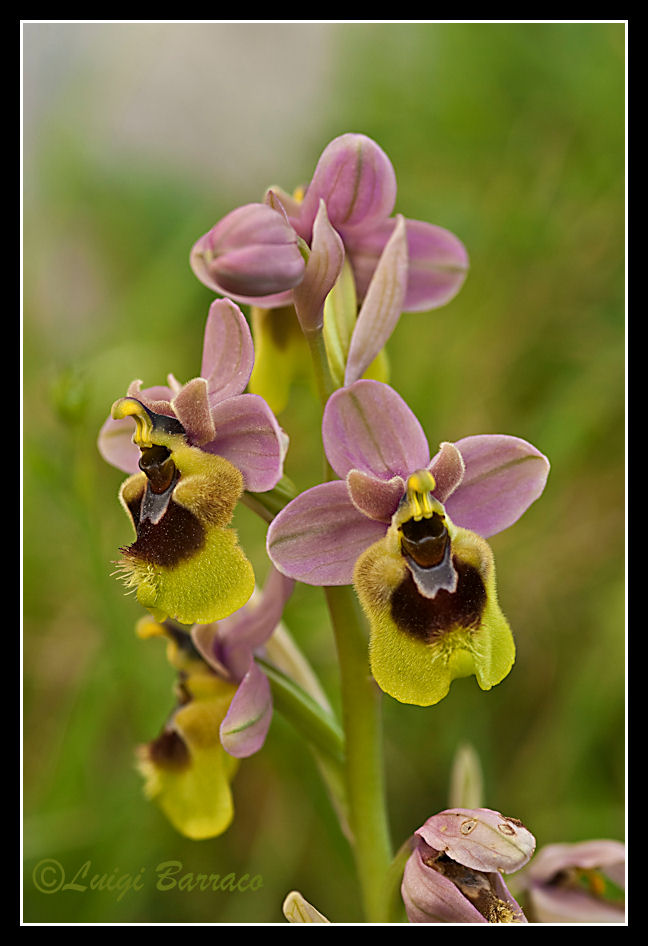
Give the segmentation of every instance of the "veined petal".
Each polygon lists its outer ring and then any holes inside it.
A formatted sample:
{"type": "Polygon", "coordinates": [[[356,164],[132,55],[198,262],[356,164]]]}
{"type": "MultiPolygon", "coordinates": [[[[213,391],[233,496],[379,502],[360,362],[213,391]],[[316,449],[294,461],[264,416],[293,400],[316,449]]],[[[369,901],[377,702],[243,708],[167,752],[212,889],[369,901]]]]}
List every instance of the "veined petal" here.
{"type": "Polygon", "coordinates": [[[293,301],[302,329],[306,332],[314,331],[322,328],[324,316],[324,304],[326,297],[334,285],[341,271],[344,260],[344,247],[341,239],[328,220],[326,205],[321,201],[314,223],[311,249],[301,283],[293,289],[293,301]]]}
{"type": "Polygon", "coordinates": [[[430,461],[428,442],[419,421],[400,396],[389,386],[381,382],[361,379],[348,387],[336,391],[329,399],[324,412],[322,430],[324,446],[328,460],[339,477],[344,478],[353,469],[390,481],[395,475],[405,478],[414,470],[426,467],[430,461]]]}
{"type": "Polygon", "coordinates": [[[258,394],[243,394],[215,403],[210,399],[212,420],[216,431],[215,439],[202,445],[202,450],[225,458],[242,473],[246,489],[258,492],[266,491],[274,487],[283,474],[283,462],[287,446],[287,438],[267,404],[258,394]]]}
{"type": "Polygon", "coordinates": [[[535,837],[516,819],[506,818],[496,811],[483,808],[476,809],[454,808],[442,812],[428,819],[416,833],[431,847],[446,854],[456,862],[475,870],[489,872],[500,871],[507,873],[519,870],[529,861],[536,847],[535,837]]]}
{"type": "Polygon", "coordinates": [[[465,463],[465,472],[461,483],[446,502],[447,512],[454,522],[487,538],[511,526],[542,493],[548,476],[550,465],[546,457],[527,441],[508,435],[478,435],[464,438],[454,443],[465,463]]]}
{"type": "Polygon", "coordinates": [[[210,307],[205,331],[202,357],[201,376],[207,380],[209,393],[213,399],[222,400],[242,393],[249,381],[254,362],[254,350],[251,333],[247,321],[238,307],[228,299],[214,301],[210,307]]]}
{"type": "Polygon", "coordinates": [[[269,526],[267,537],[267,551],[272,562],[283,574],[308,584],[317,585],[342,585],[351,583],[355,563],[359,555],[386,532],[386,525],[367,518],[354,507],[350,499],[345,482],[336,481],[316,486],[302,493],[282,510],[269,526]]]}
{"type": "MultiPolygon", "coordinates": [[[[422,221],[406,219],[407,246],[408,260],[407,288],[403,304],[403,311],[426,311],[447,304],[460,290],[466,277],[469,263],[467,253],[461,241],[448,230],[422,221]]],[[[391,219],[380,223],[374,229],[345,235],[345,242],[354,270],[359,298],[364,298],[384,248],[394,231],[395,220],[391,219]]]]}
{"type": "Polygon", "coordinates": [[[258,751],[264,743],[272,717],[272,698],[268,679],[253,660],[238,688],[227,713],[220,727],[220,740],[223,747],[229,754],[237,758],[247,757],[258,751]]]}
{"type": "Polygon", "coordinates": [[[345,374],[345,384],[349,385],[360,378],[384,346],[391,335],[403,311],[408,275],[408,256],[404,218],[399,215],[396,224],[379,260],[366,293],[351,340],[345,374]]]}
{"type": "Polygon", "coordinates": [[[301,895],[300,891],[291,891],[286,897],[283,903],[282,908],[284,915],[289,922],[294,923],[329,923],[330,921],[325,917],[301,895]]]}
{"type": "Polygon", "coordinates": [[[369,226],[390,215],[394,207],[396,196],[396,179],[392,164],[383,150],[371,139],[364,135],[348,133],[340,136],[329,143],[321,155],[303,201],[299,218],[300,233],[309,241],[309,229],[315,218],[321,199],[326,203],[330,221],[337,230],[342,231],[359,226],[369,226]]]}

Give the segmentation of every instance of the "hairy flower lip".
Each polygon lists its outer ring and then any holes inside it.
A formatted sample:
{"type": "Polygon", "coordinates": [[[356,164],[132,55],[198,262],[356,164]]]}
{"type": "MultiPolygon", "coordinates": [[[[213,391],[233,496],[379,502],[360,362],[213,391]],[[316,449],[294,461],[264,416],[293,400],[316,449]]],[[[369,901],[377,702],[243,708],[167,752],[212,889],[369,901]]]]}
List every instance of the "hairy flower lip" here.
{"type": "Polygon", "coordinates": [[[266,548],[272,563],[287,576],[311,585],[354,585],[370,625],[370,662],[372,674],[382,690],[401,702],[429,706],[444,698],[453,679],[474,674],[481,689],[489,690],[507,676],[516,657],[512,634],[497,600],[493,554],[483,538],[511,525],[542,492],[549,469],[548,461],[530,444],[516,437],[489,435],[465,438],[453,445],[445,441],[432,460],[426,435],[415,416],[396,392],[381,382],[361,380],[336,391],[328,400],[321,425],[328,464],[341,479],[320,484],[299,495],[276,516],[268,529],[266,548]],[[420,549],[422,565],[403,546],[399,528],[405,520],[440,509],[450,538],[442,563],[431,569],[430,548],[420,549]],[[436,495],[437,484],[444,503],[436,495]]]}

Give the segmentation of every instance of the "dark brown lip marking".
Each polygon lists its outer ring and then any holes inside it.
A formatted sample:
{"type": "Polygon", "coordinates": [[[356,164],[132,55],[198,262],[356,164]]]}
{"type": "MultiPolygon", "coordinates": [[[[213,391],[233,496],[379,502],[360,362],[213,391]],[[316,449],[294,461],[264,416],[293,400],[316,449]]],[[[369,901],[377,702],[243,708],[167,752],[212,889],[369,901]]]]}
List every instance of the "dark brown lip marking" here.
{"type": "Polygon", "coordinates": [[[392,595],[391,615],[398,628],[404,632],[426,643],[432,643],[444,634],[456,628],[475,629],[479,627],[486,602],[486,590],[481,576],[475,567],[464,563],[455,555],[452,562],[457,573],[457,588],[453,593],[441,588],[431,600],[420,594],[409,570],[392,595]]]}
{"type": "Polygon", "coordinates": [[[139,499],[128,506],[133,518],[137,534],[137,540],[128,547],[120,549],[127,557],[131,556],[154,565],[172,567],[193,556],[204,544],[206,535],[204,527],[194,514],[173,500],[172,494],[178,479],[177,472],[169,487],[162,493],[157,494],[152,491],[148,482],[139,499]]]}
{"type": "Polygon", "coordinates": [[[163,731],[159,737],[147,745],[146,749],[149,760],[154,764],[162,768],[174,770],[182,770],[188,767],[190,763],[190,756],[185,742],[175,730],[168,729],[163,731]]]}

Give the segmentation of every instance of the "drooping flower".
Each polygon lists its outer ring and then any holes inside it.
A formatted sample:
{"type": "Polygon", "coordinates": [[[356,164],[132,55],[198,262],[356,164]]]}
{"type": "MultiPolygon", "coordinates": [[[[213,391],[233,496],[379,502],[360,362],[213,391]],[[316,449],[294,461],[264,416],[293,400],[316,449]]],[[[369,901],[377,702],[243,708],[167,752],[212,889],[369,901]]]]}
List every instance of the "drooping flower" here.
{"type": "Polygon", "coordinates": [[[526,923],[527,919],[502,879],[501,873],[517,871],[527,863],[535,848],[535,837],[516,819],[504,817],[498,812],[483,808],[472,809],[453,808],[432,817],[415,832],[413,851],[406,864],[401,890],[409,921],[413,923],[526,923]]]}
{"type": "Polygon", "coordinates": [[[167,651],[170,662],[178,671],[176,690],[176,705],[158,738],[138,749],[138,768],[145,781],[145,794],[158,805],[177,831],[197,841],[224,833],[231,823],[234,809],[230,785],[238,768],[238,761],[224,750],[219,739],[219,730],[236,691],[235,684],[218,676],[202,661],[192,645],[188,634],[168,621],[161,625],[146,617],[138,623],[138,632],[142,638],[166,634],[169,640],[167,651]]]}
{"type": "Polygon", "coordinates": [[[625,918],[624,892],[625,888],[625,844],[608,839],[547,845],[539,851],[524,873],[522,881],[527,897],[527,911],[531,922],[550,923],[623,923],[625,918]]]}
{"type": "Polygon", "coordinates": [[[98,448],[108,462],[130,475],[120,489],[120,499],[136,531],[136,541],[124,549],[119,567],[129,587],[137,588],[137,599],[160,620],[168,616],[184,624],[208,623],[231,614],[245,603],[255,587],[252,567],[237,543],[236,533],[229,526],[236,504],[245,489],[261,493],[273,488],[281,478],[287,439],[265,401],[257,395],[243,393],[253,368],[254,353],[248,324],[237,306],[228,300],[217,300],[210,309],[205,332],[201,375],[182,386],[170,374],[167,385],[142,389],[140,380],[132,382],[126,396],[116,401],[99,434],[98,448]]]}
{"type": "Polygon", "coordinates": [[[295,583],[272,570],[263,590],[239,610],[225,619],[206,625],[196,624],[189,631],[167,620],[161,623],[145,617],[138,624],[138,635],[144,638],[163,636],[168,640],[167,657],[178,673],[177,695],[178,704],[159,737],[138,751],[139,769],[146,779],[145,794],[156,801],[177,830],[194,839],[218,836],[230,825],[234,812],[230,784],[237,770],[239,759],[250,756],[261,748],[266,738],[272,715],[272,698],[267,678],[254,658],[263,648],[280,622],[284,605],[295,583]]]}
{"type": "MultiPolygon", "coordinates": [[[[345,260],[354,285],[353,304],[346,310],[341,333],[335,324],[329,329],[327,343],[337,349],[332,358],[339,360],[339,348],[343,347],[344,383],[348,384],[363,376],[391,335],[402,311],[425,311],[447,304],[456,294],[464,282],[468,266],[467,252],[459,239],[442,227],[393,214],[396,198],[396,177],[390,160],[376,142],[362,134],[343,134],[329,143],[320,156],[311,182],[294,197],[276,186],[268,190],[264,204],[247,205],[230,213],[195,244],[189,257],[193,271],[203,283],[218,292],[228,291],[237,301],[272,310],[294,305],[303,331],[319,330],[324,322],[326,298],[342,277],[345,260]],[[276,220],[261,211],[265,205],[276,220]],[[302,254],[305,265],[299,266],[298,251],[302,254]]],[[[281,347],[272,353],[273,364],[282,365],[281,347]]]]}
{"type": "Polygon", "coordinates": [[[268,679],[254,658],[254,654],[264,646],[279,624],[285,604],[295,586],[293,581],[272,568],[262,593],[253,598],[237,612],[215,623],[194,625],[191,634],[194,645],[207,664],[222,678],[236,683],[237,690],[227,713],[220,727],[220,742],[230,755],[240,758],[249,756],[258,751],[265,741],[272,715],[272,698],[268,679]]]}
{"type": "Polygon", "coordinates": [[[548,475],[549,462],[534,446],[519,438],[506,435],[467,436],[453,444],[444,442],[432,460],[424,429],[399,395],[385,383],[362,379],[332,394],[323,413],[322,436],[328,462],[339,479],[308,489],[285,507],[269,526],[267,550],[276,567],[286,575],[311,585],[354,585],[370,623],[370,667],[381,689],[402,702],[428,706],[444,698],[454,678],[475,674],[480,688],[489,689],[507,676],[516,655],[511,632],[497,601],[493,555],[485,539],[512,525],[542,492],[548,475]]]}

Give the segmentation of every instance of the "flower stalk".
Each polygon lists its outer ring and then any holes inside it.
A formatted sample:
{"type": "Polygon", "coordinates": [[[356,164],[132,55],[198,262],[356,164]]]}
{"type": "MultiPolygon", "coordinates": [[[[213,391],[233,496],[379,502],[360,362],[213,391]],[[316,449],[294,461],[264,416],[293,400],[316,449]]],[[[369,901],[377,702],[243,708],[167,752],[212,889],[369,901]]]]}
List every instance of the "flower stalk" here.
{"type": "MultiPolygon", "coordinates": [[[[349,586],[327,586],[324,590],[336,644],[340,677],[346,752],[345,769],[350,831],[366,920],[370,922],[387,922],[390,906],[385,897],[385,882],[392,858],[392,853],[386,805],[382,732],[381,694],[373,679],[369,665],[366,623],[353,588],[349,586]]],[[[327,358],[322,331],[307,336],[323,407],[334,389],[327,358]]]]}

